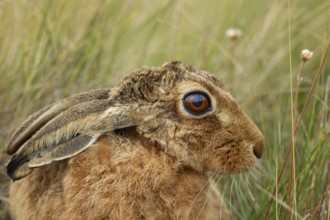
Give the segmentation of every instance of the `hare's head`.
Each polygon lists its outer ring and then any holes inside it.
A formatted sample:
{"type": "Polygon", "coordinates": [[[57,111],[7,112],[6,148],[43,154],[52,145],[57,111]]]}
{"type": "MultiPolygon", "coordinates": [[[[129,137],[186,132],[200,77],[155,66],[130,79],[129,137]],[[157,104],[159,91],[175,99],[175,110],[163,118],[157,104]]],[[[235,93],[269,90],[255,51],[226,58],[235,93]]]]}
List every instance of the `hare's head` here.
{"type": "Polygon", "coordinates": [[[30,117],[13,135],[7,149],[8,153],[13,155],[8,165],[8,174],[14,179],[22,178],[31,172],[31,168],[48,164],[53,161],[65,159],[74,156],[96,142],[98,138],[106,133],[128,128],[133,129],[138,136],[146,143],[156,147],[181,161],[186,166],[201,172],[210,170],[225,173],[245,171],[254,166],[256,160],[262,156],[264,144],[263,136],[259,130],[217,79],[208,73],[177,62],[170,62],[159,68],[146,67],[130,74],[116,87],[110,90],[100,90],[77,95],[63,100],[40,111],[30,117]]]}

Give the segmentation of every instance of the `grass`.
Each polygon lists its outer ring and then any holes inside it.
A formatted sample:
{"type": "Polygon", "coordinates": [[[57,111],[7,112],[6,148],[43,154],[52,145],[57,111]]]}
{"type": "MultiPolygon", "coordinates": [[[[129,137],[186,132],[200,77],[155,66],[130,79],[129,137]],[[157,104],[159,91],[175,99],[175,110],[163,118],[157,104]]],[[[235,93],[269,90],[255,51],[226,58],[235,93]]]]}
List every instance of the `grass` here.
{"type": "MultiPolygon", "coordinates": [[[[116,84],[125,73],[145,65],[158,66],[169,60],[180,60],[217,74],[241,105],[262,130],[265,135],[267,144],[265,154],[262,161],[252,175],[244,174],[233,177],[225,177],[221,188],[233,212],[238,219],[261,219],[265,218],[269,201],[274,198],[270,207],[268,219],[329,219],[330,181],[329,171],[330,163],[330,57],[326,58],[324,67],[313,88],[309,105],[303,114],[294,139],[294,155],[291,150],[280,181],[276,184],[291,140],[293,123],[301,113],[315,76],[323,58],[329,40],[330,20],[330,2],[321,0],[281,1],[244,0],[238,1],[223,0],[193,1],[86,1],[54,1],[0,0],[0,153],[3,149],[11,132],[30,114],[42,107],[63,97],[89,89],[110,87],[116,84]],[[297,102],[291,102],[297,87],[296,78],[301,64],[300,51],[307,48],[314,52],[314,57],[303,66],[303,80],[299,86],[297,102]],[[232,42],[226,38],[225,33],[229,27],[236,27],[242,30],[243,35],[238,41],[232,42]],[[291,115],[294,106],[290,103],[297,103],[297,115],[291,115]]],[[[9,181],[5,174],[4,164],[8,158],[4,153],[0,154],[0,219],[8,218],[7,189],[9,181]]]]}

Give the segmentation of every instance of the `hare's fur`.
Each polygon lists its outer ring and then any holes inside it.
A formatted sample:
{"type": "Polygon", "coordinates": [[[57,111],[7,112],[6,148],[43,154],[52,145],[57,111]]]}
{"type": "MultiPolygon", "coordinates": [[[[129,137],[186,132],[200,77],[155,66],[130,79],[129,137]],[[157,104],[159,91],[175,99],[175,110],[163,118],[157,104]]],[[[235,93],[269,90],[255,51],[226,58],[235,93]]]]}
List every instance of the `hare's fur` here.
{"type": "Polygon", "coordinates": [[[218,219],[222,216],[224,220],[229,218],[229,213],[224,203],[208,183],[208,178],[190,169],[185,168],[180,162],[168,156],[151,145],[147,148],[141,145],[140,140],[124,139],[111,135],[103,137],[97,144],[78,155],[66,161],[35,169],[30,175],[12,185],[10,191],[11,208],[15,219],[154,219],[197,219],[218,219]]]}
{"type": "Polygon", "coordinates": [[[130,74],[116,87],[110,90],[98,90],[73,96],[48,107],[31,116],[13,135],[7,148],[7,152],[13,155],[7,167],[8,174],[15,180],[10,189],[10,200],[12,215],[17,219],[198,219],[230,219],[230,214],[225,204],[206,175],[207,171],[222,173],[242,172],[250,169],[263,152],[264,139],[260,131],[216,78],[210,74],[179,62],[170,62],[160,68],[147,67],[130,74]],[[197,114],[185,107],[185,97],[192,94],[202,94],[208,101],[207,110],[197,114]]]}

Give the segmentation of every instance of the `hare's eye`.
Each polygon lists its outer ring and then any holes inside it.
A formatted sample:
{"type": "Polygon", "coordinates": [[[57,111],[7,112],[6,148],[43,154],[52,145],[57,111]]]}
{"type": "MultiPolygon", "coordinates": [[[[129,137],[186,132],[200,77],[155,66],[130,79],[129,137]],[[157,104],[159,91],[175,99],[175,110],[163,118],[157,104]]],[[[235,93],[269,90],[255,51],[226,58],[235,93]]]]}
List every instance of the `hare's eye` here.
{"type": "Polygon", "coordinates": [[[192,114],[197,115],[201,115],[207,112],[211,109],[211,103],[209,98],[208,95],[203,92],[197,91],[199,92],[193,92],[186,95],[183,99],[183,103],[185,110],[192,114]]]}

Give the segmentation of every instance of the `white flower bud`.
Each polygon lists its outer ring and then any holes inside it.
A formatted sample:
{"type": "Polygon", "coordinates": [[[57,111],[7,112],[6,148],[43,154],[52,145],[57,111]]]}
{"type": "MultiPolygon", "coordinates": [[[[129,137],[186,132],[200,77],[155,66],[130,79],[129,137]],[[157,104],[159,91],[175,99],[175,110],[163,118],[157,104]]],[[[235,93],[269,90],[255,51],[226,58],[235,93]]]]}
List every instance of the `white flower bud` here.
{"type": "Polygon", "coordinates": [[[238,29],[234,28],[229,28],[226,32],[226,37],[230,39],[230,40],[234,42],[239,38],[242,36],[242,31],[238,29]]]}
{"type": "Polygon", "coordinates": [[[313,55],[313,52],[308,50],[309,49],[304,49],[306,50],[302,50],[301,54],[301,58],[303,62],[305,62],[311,59],[313,55]]]}

